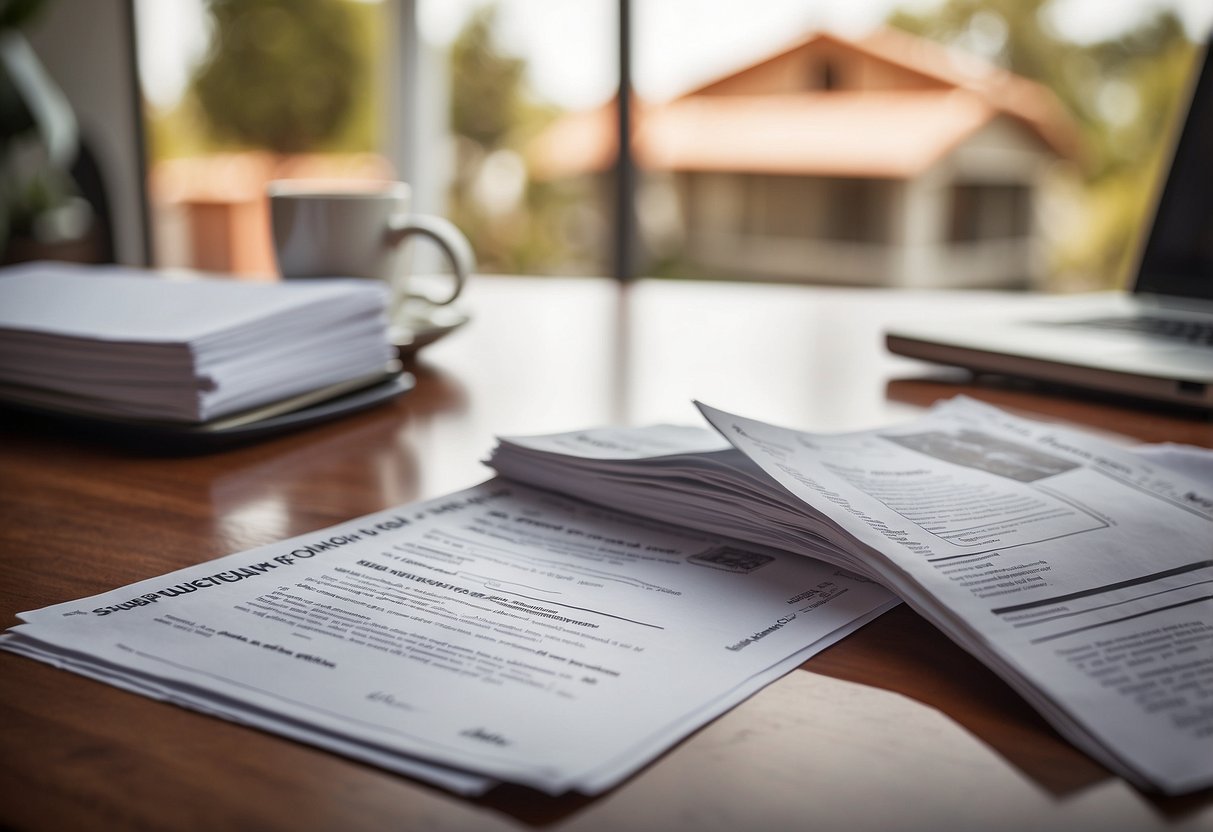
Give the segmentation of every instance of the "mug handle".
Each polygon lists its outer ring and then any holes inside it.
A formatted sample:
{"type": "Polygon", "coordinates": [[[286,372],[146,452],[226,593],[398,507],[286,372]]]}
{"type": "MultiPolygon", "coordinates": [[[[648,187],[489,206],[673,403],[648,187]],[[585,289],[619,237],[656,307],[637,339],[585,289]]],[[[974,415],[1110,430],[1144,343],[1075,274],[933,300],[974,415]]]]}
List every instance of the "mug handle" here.
{"type": "Polygon", "coordinates": [[[453,223],[441,217],[429,215],[408,215],[401,214],[390,217],[386,233],[387,243],[396,247],[408,237],[417,235],[427,237],[437,244],[451,264],[454,280],[454,286],[450,296],[442,300],[425,299],[436,305],[447,305],[454,301],[461,293],[468,277],[475,270],[475,257],[469,242],[453,223]]]}

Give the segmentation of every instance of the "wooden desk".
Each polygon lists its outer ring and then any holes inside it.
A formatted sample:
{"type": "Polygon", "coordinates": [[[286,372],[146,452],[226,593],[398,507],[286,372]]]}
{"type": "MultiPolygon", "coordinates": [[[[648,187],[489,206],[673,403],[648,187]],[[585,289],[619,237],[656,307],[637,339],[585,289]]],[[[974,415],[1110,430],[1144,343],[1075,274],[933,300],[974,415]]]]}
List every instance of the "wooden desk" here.
{"type": "MultiPolygon", "coordinates": [[[[220,454],[183,458],[140,456],[58,433],[35,420],[5,416],[0,452],[0,614],[6,627],[18,612],[91,594],[386,507],[468,486],[489,473],[479,464],[498,433],[537,433],[608,423],[699,422],[691,398],[782,424],[818,430],[866,428],[912,417],[933,401],[961,392],[1031,416],[1072,421],[1133,438],[1213,446],[1213,424],[1206,419],[1020,389],[921,379],[926,366],[888,356],[881,347],[880,321],[888,316],[1012,300],[993,295],[908,295],[756,285],[641,282],[621,296],[609,281],[479,278],[467,294],[473,323],[422,353],[417,391],[395,402],[328,425],[220,454]]],[[[319,750],[137,696],[8,654],[0,654],[0,827],[23,829],[420,829],[687,830],[1092,829],[1213,828],[1213,791],[1168,801],[1141,794],[1062,741],[1007,687],[914,614],[899,607],[684,741],[622,786],[599,798],[551,798],[511,786],[472,802],[319,750]]]]}

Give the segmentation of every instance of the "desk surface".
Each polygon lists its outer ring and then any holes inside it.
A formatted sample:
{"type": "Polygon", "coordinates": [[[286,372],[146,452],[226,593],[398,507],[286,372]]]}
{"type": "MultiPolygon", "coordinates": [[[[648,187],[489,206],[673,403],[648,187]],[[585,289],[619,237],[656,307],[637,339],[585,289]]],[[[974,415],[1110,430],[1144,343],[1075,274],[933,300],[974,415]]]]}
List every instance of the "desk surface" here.
{"type": "MultiPolygon", "coordinates": [[[[865,428],[911,418],[934,400],[964,393],[1032,417],[1066,421],[1140,440],[1213,445],[1213,422],[1203,418],[944,377],[920,364],[883,353],[882,319],[1016,300],[993,295],[904,294],[759,285],[641,282],[621,294],[610,281],[481,277],[467,293],[473,323],[420,354],[417,390],[397,401],[330,424],[220,454],[173,459],[133,455],[6,414],[0,446],[0,621],[9,626],[18,612],[91,594],[390,506],[466,487],[488,476],[481,461],[497,434],[548,432],[610,423],[699,422],[691,398],[774,422],[818,431],[865,428]]],[[[1089,829],[1213,828],[1213,792],[1162,800],[1138,792],[1065,743],[998,679],[910,611],[899,607],[702,729],[610,793],[596,798],[550,798],[516,787],[501,787],[480,800],[466,800],[325,752],[124,692],[8,654],[0,654],[0,828],[508,829],[783,830],[795,828],[898,829],[1089,829]]]]}

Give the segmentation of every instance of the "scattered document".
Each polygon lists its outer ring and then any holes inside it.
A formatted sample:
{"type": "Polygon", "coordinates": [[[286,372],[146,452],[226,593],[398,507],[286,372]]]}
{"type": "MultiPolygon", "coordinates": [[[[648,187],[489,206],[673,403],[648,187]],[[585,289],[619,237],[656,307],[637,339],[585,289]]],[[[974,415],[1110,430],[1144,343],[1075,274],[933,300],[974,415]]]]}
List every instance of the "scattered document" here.
{"type": "Polygon", "coordinates": [[[20,615],[23,622],[0,639],[2,647],[127,689],[322,746],[468,795],[507,780],[552,793],[597,793],[614,785],[689,733],[899,602],[881,586],[837,567],[766,547],[654,522],[498,479],[447,497],[389,510],[98,595],[20,615]]]}
{"type": "Polygon", "coordinates": [[[551,793],[597,793],[619,782],[684,736],[903,599],[1009,683],[1070,741],[1113,770],[1146,788],[1177,795],[1213,785],[1213,487],[1206,455],[1170,447],[1139,454],[1072,430],[1021,419],[959,398],[906,425],[837,436],[794,431],[700,406],[715,431],[676,427],[588,430],[553,436],[503,439],[488,461],[502,476],[462,493],[386,511],[88,598],[30,612],[0,639],[0,647],[143,694],[310,743],[468,795],[508,780],[551,793]]]}
{"type": "Polygon", "coordinates": [[[349,279],[257,283],[226,279],[171,279],[145,270],[35,262],[0,270],[0,399],[79,414],[188,423],[204,422],[353,380],[381,380],[395,353],[387,331],[387,293],[381,282],[349,279]]]}
{"type": "Polygon", "coordinates": [[[1067,738],[1098,760],[1140,785],[1176,794],[1213,785],[1213,477],[1185,477],[1208,468],[1208,456],[1169,447],[1139,455],[1079,432],[1016,418],[971,400],[957,398],[910,425],[843,435],[808,434],[701,407],[721,437],[693,429],[586,431],[552,437],[503,440],[490,462],[503,475],[651,517],[717,531],[828,561],[881,582],[1001,676],[1067,738]]]}

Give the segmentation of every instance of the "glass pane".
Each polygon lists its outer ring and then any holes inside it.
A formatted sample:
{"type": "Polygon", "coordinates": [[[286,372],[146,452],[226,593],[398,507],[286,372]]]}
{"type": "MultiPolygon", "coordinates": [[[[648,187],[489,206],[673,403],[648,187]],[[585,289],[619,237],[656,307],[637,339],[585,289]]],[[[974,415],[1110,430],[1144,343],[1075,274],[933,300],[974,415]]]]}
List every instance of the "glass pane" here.
{"type": "MultiPolygon", "coordinates": [[[[1095,0],[794,3],[737,4],[723,0],[633,0],[635,148],[643,172],[636,191],[642,274],[885,285],[1088,287],[1110,285],[1121,278],[1168,146],[1165,132],[1213,7],[1188,0],[1108,6],[1095,0]]],[[[371,180],[413,177],[420,209],[448,213],[472,239],[484,272],[608,274],[612,265],[618,9],[615,0],[415,0],[307,0],[137,0],[140,62],[148,104],[157,262],[258,275],[273,269],[260,194],[266,177],[335,174],[371,180]],[[343,113],[311,114],[333,130],[319,134],[303,126],[276,132],[232,132],[243,111],[222,106],[222,83],[202,84],[225,7],[233,32],[257,31],[255,11],[300,27],[297,39],[278,26],[230,41],[354,62],[309,89],[334,94],[355,90],[343,113]],[[420,70],[402,74],[399,16],[417,13],[420,70]],[[389,120],[402,99],[414,100],[425,128],[412,130],[404,152],[389,120]],[[327,36],[321,46],[299,47],[318,28],[327,36]]],[[[302,71],[279,76],[282,90],[293,89],[302,71]]],[[[285,62],[297,70],[309,64],[296,55],[285,62]]],[[[294,98],[285,92],[271,101],[283,107],[294,98]]]]}
{"type": "Polygon", "coordinates": [[[385,154],[388,37],[392,34],[385,3],[322,0],[136,0],[136,20],[140,76],[145,99],[155,265],[217,271],[261,279],[275,273],[264,188],[269,180],[288,178],[328,179],[371,183],[396,179],[396,167],[385,154]]]}
{"type": "Polygon", "coordinates": [[[887,0],[837,4],[696,2],[692,0],[635,0],[636,156],[644,171],[637,199],[645,272],[661,275],[887,286],[1076,288],[1109,286],[1120,280],[1169,146],[1163,125],[1173,117],[1197,45],[1213,21],[1213,6],[1180,0],[1155,4],[1109,4],[1088,0],[959,0],[900,4],[887,0]]]}
{"type": "Polygon", "coordinates": [[[610,268],[611,196],[607,175],[614,151],[610,142],[614,121],[612,102],[617,82],[616,11],[613,0],[503,0],[495,3],[421,0],[418,8],[422,37],[430,46],[446,52],[453,173],[449,191],[448,214],[472,240],[482,272],[533,274],[606,274],[610,268]]]}

